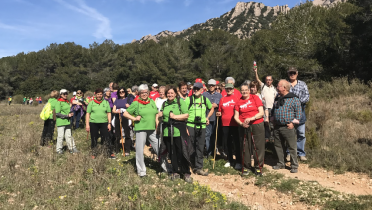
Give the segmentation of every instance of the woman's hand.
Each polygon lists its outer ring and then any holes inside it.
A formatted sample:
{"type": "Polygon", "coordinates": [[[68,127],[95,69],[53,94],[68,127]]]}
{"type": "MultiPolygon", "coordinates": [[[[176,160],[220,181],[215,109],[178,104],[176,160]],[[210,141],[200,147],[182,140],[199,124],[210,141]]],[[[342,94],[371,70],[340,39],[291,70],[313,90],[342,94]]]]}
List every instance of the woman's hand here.
{"type": "Polygon", "coordinates": [[[243,123],[242,122],[242,127],[247,128],[249,128],[249,124],[243,123]]]}
{"type": "Polygon", "coordinates": [[[130,107],[130,105],[128,104],[126,104],[126,108],[130,107]]]}
{"type": "Polygon", "coordinates": [[[75,113],[70,113],[69,112],[68,117],[72,117],[74,114],[75,113]]]}
{"type": "Polygon", "coordinates": [[[108,131],[111,131],[111,124],[109,122],[108,127],[108,131]]]}
{"type": "Polygon", "coordinates": [[[139,116],[135,117],[136,118],[132,121],[140,121],[141,120],[141,116],[139,116]]]}
{"type": "Polygon", "coordinates": [[[247,118],[244,120],[244,124],[250,125],[248,124],[251,122],[251,118],[247,118]]]}
{"type": "Polygon", "coordinates": [[[210,125],[208,124],[210,123],[208,117],[206,120],[206,125],[210,125]]]}
{"type": "Polygon", "coordinates": [[[221,116],[221,112],[216,112],[216,116],[219,116],[217,117],[221,116]]]}
{"type": "Polygon", "coordinates": [[[163,117],[163,111],[161,111],[158,113],[158,117],[163,117]]]}
{"type": "Polygon", "coordinates": [[[171,119],[175,119],[175,114],[173,114],[172,111],[169,115],[169,116],[171,119]]]}
{"type": "Polygon", "coordinates": [[[87,124],[85,130],[88,132],[90,132],[90,126],[88,125],[87,124]]]}

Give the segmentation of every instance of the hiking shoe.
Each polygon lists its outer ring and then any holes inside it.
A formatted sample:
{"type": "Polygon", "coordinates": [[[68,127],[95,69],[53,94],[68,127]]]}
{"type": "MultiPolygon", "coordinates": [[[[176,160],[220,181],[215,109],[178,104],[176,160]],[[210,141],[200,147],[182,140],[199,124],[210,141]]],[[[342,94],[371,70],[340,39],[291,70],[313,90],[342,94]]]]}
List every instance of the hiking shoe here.
{"type": "Polygon", "coordinates": [[[208,172],[205,171],[201,169],[198,169],[194,171],[195,174],[204,176],[208,176],[208,172]]]}
{"type": "Polygon", "coordinates": [[[177,173],[173,173],[171,176],[171,180],[176,180],[180,179],[180,175],[177,173]]]}
{"type": "Polygon", "coordinates": [[[242,169],[242,165],[239,163],[238,162],[235,166],[236,171],[237,170],[241,170],[242,169]]]}
{"type": "Polygon", "coordinates": [[[290,162],[290,158],[291,158],[289,153],[288,155],[287,153],[286,160],[288,162],[290,162]]]}
{"type": "Polygon", "coordinates": [[[259,169],[255,169],[255,175],[257,175],[262,176],[263,174],[261,170],[259,169]]]}
{"type": "Polygon", "coordinates": [[[286,167],[281,165],[280,165],[276,165],[271,168],[275,170],[283,169],[286,167]]]}
{"type": "Polygon", "coordinates": [[[108,158],[112,159],[116,159],[116,158],[115,154],[110,154],[112,155],[108,158]]]}
{"type": "Polygon", "coordinates": [[[184,177],[185,182],[189,183],[193,183],[193,179],[191,178],[190,174],[185,174],[184,177]]]}
{"type": "Polygon", "coordinates": [[[62,155],[63,153],[63,151],[61,150],[59,151],[57,151],[58,156],[59,155],[62,155]]]}
{"type": "Polygon", "coordinates": [[[302,161],[307,161],[307,160],[306,156],[299,156],[299,159],[302,161]]]}
{"type": "Polygon", "coordinates": [[[244,169],[242,175],[243,176],[248,176],[249,174],[249,170],[248,169],[244,169]]]}
{"type": "Polygon", "coordinates": [[[230,163],[231,162],[228,162],[223,166],[227,168],[231,166],[230,163]]]}
{"type": "Polygon", "coordinates": [[[293,173],[297,173],[298,171],[298,169],[291,169],[290,172],[293,173]]]}
{"type": "Polygon", "coordinates": [[[74,149],[70,150],[70,153],[73,154],[79,153],[79,149],[78,151],[75,147],[74,149]]]}

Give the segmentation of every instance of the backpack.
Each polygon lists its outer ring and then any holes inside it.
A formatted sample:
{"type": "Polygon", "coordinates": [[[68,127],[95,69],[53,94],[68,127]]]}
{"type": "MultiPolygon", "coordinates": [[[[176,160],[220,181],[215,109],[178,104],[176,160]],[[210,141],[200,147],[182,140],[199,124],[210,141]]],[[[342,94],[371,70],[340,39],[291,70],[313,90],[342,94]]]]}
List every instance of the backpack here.
{"type": "MultiPolygon", "coordinates": [[[[183,113],[181,111],[180,98],[178,97],[176,97],[178,106],[180,113],[183,113]]],[[[165,105],[166,101],[164,101],[162,105],[161,111],[162,110],[164,110],[165,105]]]]}
{"type": "MultiPolygon", "coordinates": [[[[193,104],[194,106],[194,97],[193,94],[190,98],[190,103],[188,109],[189,110],[190,109],[193,104]]],[[[203,102],[206,108],[207,108],[206,102],[206,98],[203,94],[202,96],[202,104],[203,102]]]]}
{"type": "Polygon", "coordinates": [[[51,105],[50,103],[46,103],[46,104],[43,108],[40,114],[40,118],[45,121],[45,120],[49,119],[49,118],[51,115],[52,114],[51,105]]]}

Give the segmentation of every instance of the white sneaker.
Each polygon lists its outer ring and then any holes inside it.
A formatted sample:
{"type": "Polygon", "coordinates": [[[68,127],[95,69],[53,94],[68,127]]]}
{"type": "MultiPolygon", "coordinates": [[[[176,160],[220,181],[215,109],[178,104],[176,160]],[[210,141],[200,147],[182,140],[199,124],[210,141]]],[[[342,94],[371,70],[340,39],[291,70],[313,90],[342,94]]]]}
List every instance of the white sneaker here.
{"type": "Polygon", "coordinates": [[[228,162],[223,166],[227,168],[230,167],[230,162],[228,162]]]}
{"type": "Polygon", "coordinates": [[[242,169],[242,165],[238,163],[235,165],[235,169],[237,170],[241,170],[242,169]]]}

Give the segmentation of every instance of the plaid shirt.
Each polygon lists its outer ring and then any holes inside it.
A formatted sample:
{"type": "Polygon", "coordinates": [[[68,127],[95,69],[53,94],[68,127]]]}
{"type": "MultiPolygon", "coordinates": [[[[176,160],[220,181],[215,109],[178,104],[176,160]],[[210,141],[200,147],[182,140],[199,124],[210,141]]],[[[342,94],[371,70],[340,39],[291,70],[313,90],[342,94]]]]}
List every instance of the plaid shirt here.
{"type": "Polygon", "coordinates": [[[291,92],[298,96],[299,100],[300,100],[301,104],[305,104],[309,101],[310,97],[310,95],[306,83],[300,80],[297,80],[297,84],[293,87],[291,85],[290,92],[291,92]]]}
{"type": "Polygon", "coordinates": [[[281,106],[277,105],[277,100],[275,103],[273,108],[274,110],[274,114],[275,124],[281,125],[285,125],[290,123],[295,119],[300,120],[302,110],[300,100],[297,98],[285,98],[284,100],[285,102],[283,106],[281,106]]]}

